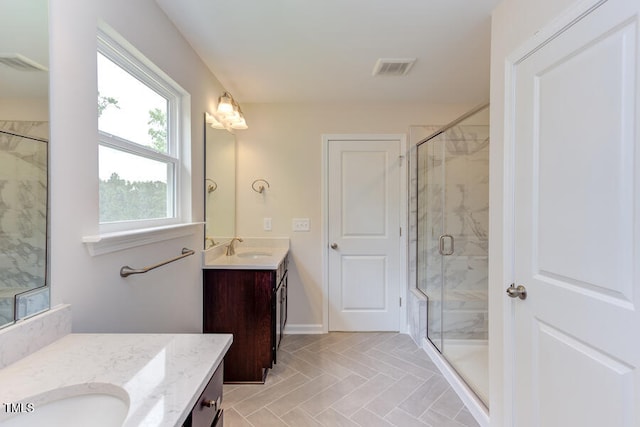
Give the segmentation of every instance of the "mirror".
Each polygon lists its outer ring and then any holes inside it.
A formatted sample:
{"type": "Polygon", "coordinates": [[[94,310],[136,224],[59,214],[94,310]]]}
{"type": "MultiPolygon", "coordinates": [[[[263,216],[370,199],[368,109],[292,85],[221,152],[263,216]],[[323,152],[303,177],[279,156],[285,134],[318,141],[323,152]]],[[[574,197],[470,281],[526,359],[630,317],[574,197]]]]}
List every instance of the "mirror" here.
{"type": "Polygon", "coordinates": [[[235,135],[224,129],[215,129],[208,125],[205,118],[204,126],[205,144],[205,183],[204,187],[205,207],[205,236],[204,249],[207,249],[220,242],[235,236],[236,178],[236,150],[235,135]]]}
{"type": "Polygon", "coordinates": [[[48,161],[48,140],[49,136],[48,99],[49,76],[48,9],[47,0],[0,0],[0,107],[0,327],[9,325],[20,319],[49,308],[49,292],[47,275],[48,161]]]}

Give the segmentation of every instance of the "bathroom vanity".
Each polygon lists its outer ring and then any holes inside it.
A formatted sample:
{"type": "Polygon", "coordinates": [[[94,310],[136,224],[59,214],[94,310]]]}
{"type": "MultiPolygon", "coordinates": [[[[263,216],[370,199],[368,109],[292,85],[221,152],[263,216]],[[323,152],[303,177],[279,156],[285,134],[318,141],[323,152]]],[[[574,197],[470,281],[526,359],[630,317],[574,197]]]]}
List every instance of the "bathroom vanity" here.
{"type": "Polygon", "coordinates": [[[0,413],[0,424],[7,420],[8,425],[24,425],[161,426],[191,427],[221,425],[222,415],[220,408],[222,400],[223,358],[232,341],[231,335],[177,334],[69,334],[0,370],[0,384],[11,384],[11,387],[0,387],[0,402],[7,404],[0,413]]]}
{"type": "Polygon", "coordinates": [[[206,262],[203,269],[203,333],[224,333],[233,334],[234,340],[225,358],[224,379],[225,383],[264,383],[268,370],[277,360],[277,351],[282,339],[287,317],[288,269],[288,239],[287,246],[276,247],[260,246],[240,246],[234,256],[221,255],[206,262]]]}

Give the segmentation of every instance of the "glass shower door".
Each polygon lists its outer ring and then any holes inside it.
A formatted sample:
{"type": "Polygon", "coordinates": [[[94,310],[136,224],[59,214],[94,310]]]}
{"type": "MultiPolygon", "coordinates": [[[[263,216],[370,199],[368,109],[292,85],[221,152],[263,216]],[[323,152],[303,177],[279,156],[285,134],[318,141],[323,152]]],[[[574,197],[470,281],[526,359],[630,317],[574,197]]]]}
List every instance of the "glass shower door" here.
{"type": "Polygon", "coordinates": [[[488,223],[489,202],[488,185],[489,143],[488,126],[477,124],[477,118],[471,117],[448,130],[445,151],[444,229],[446,234],[451,235],[454,246],[451,255],[442,257],[443,265],[443,345],[441,351],[449,362],[488,406],[488,223]]]}
{"type": "Polygon", "coordinates": [[[443,130],[438,134],[422,142],[417,148],[418,171],[417,175],[418,227],[417,273],[418,287],[427,297],[427,337],[484,403],[488,405],[488,250],[489,131],[487,107],[443,130]]]}

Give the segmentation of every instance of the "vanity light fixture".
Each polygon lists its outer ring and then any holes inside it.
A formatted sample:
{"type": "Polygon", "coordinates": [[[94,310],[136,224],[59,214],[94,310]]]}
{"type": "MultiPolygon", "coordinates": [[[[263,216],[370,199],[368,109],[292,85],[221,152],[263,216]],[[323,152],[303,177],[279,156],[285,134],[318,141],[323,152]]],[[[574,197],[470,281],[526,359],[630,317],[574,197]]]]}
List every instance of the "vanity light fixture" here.
{"type": "Polygon", "coordinates": [[[221,96],[220,96],[218,100],[217,115],[230,115],[233,111],[233,99],[230,94],[226,92],[221,96]]]}
{"type": "Polygon", "coordinates": [[[243,130],[248,128],[245,118],[239,105],[228,92],[224,92],[219,98],[216,112],[212,114],[207,113],[206,118],[208,124],[215,129],[232,129],[243,130]]]}
{"type": "Polygon", "coordinates": [[[224,125],[217,120],[215,116],[207,112],[206,115],[206,123],[210,125],[212,128],[217,129],[224,129],[224,125]]]}

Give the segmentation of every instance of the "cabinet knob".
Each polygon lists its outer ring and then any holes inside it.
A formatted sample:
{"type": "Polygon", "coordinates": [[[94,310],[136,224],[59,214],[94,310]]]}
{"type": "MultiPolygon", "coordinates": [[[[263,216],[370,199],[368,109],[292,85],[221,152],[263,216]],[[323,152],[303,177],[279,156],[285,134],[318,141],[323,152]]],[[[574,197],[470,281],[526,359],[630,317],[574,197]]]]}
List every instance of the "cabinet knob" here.
{"type": "Polygon", "coordinates": [[[221,402],[220,403],[220,398],[216,399],[217,400],[206,399],[202,401],[202,406],[210,408],[214,408],[214,410],[218,410],[217,409],[221,402]]]}

